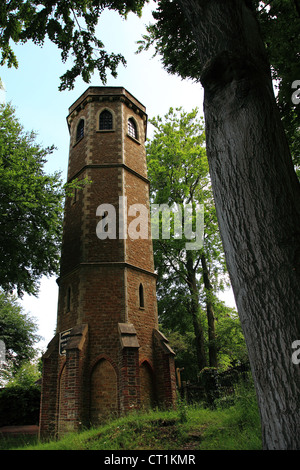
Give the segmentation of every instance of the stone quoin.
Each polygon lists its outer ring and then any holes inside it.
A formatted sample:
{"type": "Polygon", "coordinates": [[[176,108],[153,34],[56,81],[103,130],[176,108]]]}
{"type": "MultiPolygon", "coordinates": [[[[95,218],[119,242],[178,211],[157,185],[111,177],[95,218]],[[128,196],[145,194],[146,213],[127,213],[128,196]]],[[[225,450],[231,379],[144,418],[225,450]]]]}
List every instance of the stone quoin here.
{"type": "MultiPolygon", "coordinates": [[[[70,431],[76,431],[87,426],[101,424],[106,418],[124,414],[131,410],[156,406],[172,407],[175,403],[176,391],[174,356],[167,339],[158,329],[156,286],[151,238],[109,237],[98,238],[96,228],[100,220],[96,213],[98,205],[105,204],[113,205],[119,214],[119,201],[126,199],[128,207],[137,203],[149,208],[149,184],[147,173],[145,145],[147,122],[146,108],[123,87],[89,87],[69,109],[67,120],[70,133],[70,147],[67,179],[69,183],[77,181],[73,194],[66,197],[63,230],[56,333],[43,357],[43,372],[40,414],[40,438],[61,435],[70,431]]],[[[120,224],[130,223],[130,217],[123,207],[124,217],[117,217],[116,234],[122,232],[120,224]]],[[[149,214],[149,235],[151,230],[149,214]]]]}

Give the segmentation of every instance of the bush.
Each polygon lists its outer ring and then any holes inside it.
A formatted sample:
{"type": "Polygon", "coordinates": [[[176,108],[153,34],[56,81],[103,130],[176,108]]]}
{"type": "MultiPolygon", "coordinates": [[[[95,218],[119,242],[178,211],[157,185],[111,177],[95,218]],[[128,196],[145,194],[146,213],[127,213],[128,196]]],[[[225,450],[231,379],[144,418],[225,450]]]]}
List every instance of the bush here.
{"type": "Polygon", "coordinates": [[[12,386],[0,390],[0,426],[17,425],[31,425],[39,423],[39,413],[41,392],[39,387],[35,385],[24,387],[18,385],[12,386]]]}
{"type": "Polygon", "coordinates": [[[204,388],[206,396],[206,401],[208,406],[214,407],[215,400],[219,398],[220,394],[220,386],[218,372],[217,368],[208,368],[208,367],[201,370],[199,377],[199,382],[204,388]]]}
{"type": "Polygon", "coordinates": [[[245,382],[241,381],[235,387],[234,398],[235,396],[235,408],[239,416],[240,426],[249,425],[253,427],[260,427],[260,418],[256,395],[253,382],[251,379],[249,382],[245,382]]]}

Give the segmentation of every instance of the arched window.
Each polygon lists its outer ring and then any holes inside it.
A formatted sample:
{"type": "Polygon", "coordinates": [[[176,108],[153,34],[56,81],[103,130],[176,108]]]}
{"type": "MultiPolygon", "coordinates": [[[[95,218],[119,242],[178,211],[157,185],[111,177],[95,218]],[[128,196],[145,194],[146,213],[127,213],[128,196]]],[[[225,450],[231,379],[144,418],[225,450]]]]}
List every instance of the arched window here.
{"type": "Polygon", "coordinates": [[[142,283],[139,286],[139,306],[140,308],[144,308],[144,289],[142,283]]]}
{"type": "Polygon", "coordinates": [[[138,139],[137,126],[135,120],[133,118],[129,118],[128,121],[128,135],[134,138],[134,139],[138,139]]]}
{"type": "Polygon", "coordinates": [[[81,139],[84,135],[84,121],[85,120],[81,119],[78,124],[76,134],[76,142],[81,139]]]}
{"type": "Polygon", "coordinates": [[[113,128],[113,117],[111,112],[107,110],[103,110],[105,111],[102,111],[99,117],[99,129],[102,130],[112,130],[113,128]]]}

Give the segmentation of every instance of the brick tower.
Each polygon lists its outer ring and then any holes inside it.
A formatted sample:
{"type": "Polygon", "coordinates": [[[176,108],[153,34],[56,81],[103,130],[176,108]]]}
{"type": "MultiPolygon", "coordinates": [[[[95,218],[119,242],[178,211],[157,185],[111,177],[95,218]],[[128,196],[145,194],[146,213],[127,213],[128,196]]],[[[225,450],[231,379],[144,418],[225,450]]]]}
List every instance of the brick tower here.
{"type": "Polygon", "coordinates": [[[100,424],[107,417],[124,413],[130,410],[155,405],[172,406],[175,401],[175,385],[174,354],[168,345],[168,341],[158,330],[156,292],[149,210],[149,190],[144,142],[146,134],[147,117],[144,106],[122,87],[89,87],[70,108],[67,120],[70,132],[70,147],[68,173],[68,182],[86,180],[90,181],[66,199],[62,249],[56,334],[49,344],[44,359],[40,421],[40,436],[58,435],[84,426],[100,424]]]}

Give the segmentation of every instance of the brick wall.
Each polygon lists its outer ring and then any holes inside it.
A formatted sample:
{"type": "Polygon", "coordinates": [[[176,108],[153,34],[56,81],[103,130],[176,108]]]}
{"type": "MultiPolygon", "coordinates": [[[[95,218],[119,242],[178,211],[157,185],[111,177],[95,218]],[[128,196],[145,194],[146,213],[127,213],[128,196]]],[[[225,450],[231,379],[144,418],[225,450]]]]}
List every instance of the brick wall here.
{"type": "Polygon", "coordinates": [[[123,348],[120,352],[120,382],[119,389],[120,405],[120,409],[121,413],[124,413],[138,409],[140,406],[140,389],[139,366],[139,361],[138,348],[123,348]]]}

